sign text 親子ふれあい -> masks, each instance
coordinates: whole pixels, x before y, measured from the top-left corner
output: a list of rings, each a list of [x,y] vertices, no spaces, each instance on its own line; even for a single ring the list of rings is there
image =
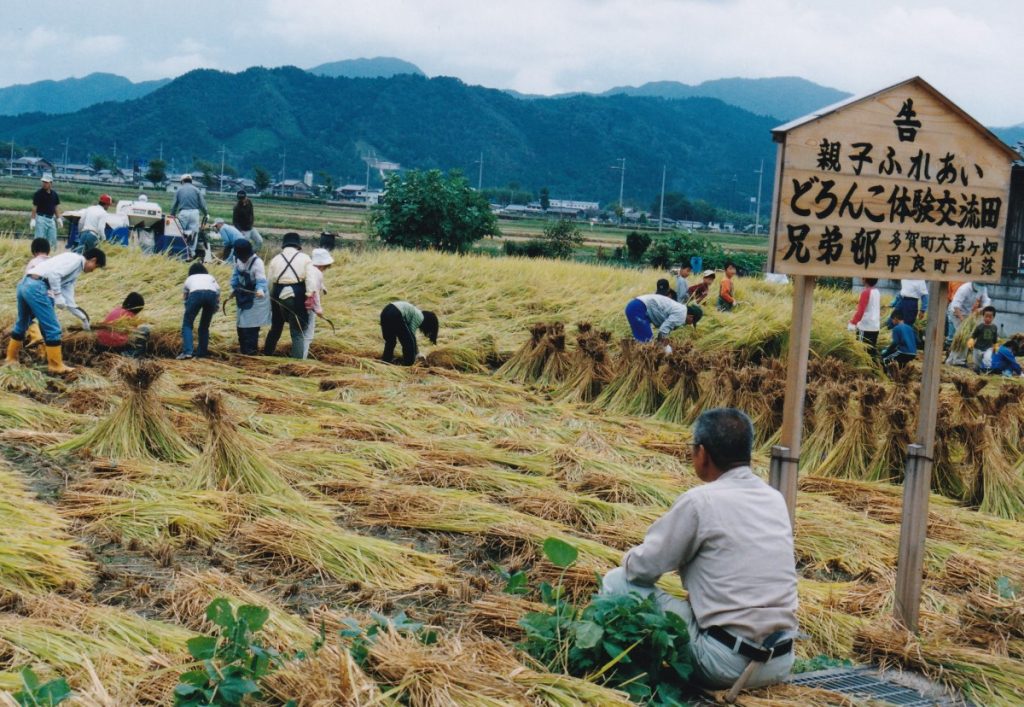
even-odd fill
[[[776,196],[772,254],[775,271],[790,274],[942,280],[995,281],[999,280],[1013,152],[920,79],[914,79],[811,119],[798,120],[774,131],[782,144]]]

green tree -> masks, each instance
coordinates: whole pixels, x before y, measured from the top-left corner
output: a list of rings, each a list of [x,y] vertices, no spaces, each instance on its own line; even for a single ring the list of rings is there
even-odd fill
[[[263,167],[259,165],[253,166],[253,179],[256,189],[261,192],[270,187],[272,181],[270,173]]]
[[[97,171],[107,169],[111,169],[113,166],[113,160],[108,156],[100,154],[95,154],[90,157],[90,163],[93,169]]]
[[[373,235],[385,243],[410,248],[434,248],[449,252],[465,252],[472,243],[483,237],[499,234],[497,220],[484,196],[473,190],[460,172],[452,171],[446,176],[439,170],[421,172],[413,170],[404,175],[392,174],[385,181],[386,193],[371,215],[371,227]]]
[[[195,160],[193,166],[193,170],[201,173],[200,180],[208,189],[212,189],[218,186],[219,181],[218,170],[212,163],[204,160]]]
[[[584,239],[578,225],[574,222],[568,219],[555,221],[544,227],[544,236],[548,245],[548,255],[553,258],[567,259],[571,257],[575,248],[582,244]]]
[[[149,160],[147,172],[145,174],[145,179],[156,185],[159,185],[166,181],[166,165],[165,161],[159,159]]]
[[[539,199],[541,207],[546,212],[550,207],[550,193],[548,187],[542,187],[539,192]]]
[[[629,260],[635,263],[639,263],[650,246],[652,241],[651,237],[649,234],[632,231],[626,236],[626,242]]]
[[[333,177],[327,172],[322,170],[317,173],[323,190],[329,196],[334,192],[334,184]]]

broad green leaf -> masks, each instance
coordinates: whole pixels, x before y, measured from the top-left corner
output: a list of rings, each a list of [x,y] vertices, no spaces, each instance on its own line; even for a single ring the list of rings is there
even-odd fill
[[[222,628],[230,628],[234,623],[234,618],[231,606],[227,599],[222,597],[218,597],[209,604],[206,611],[206,615],[209,621]]]
[[[525,594],[528,590],[528,578],[525,572],[521,570],[506,576],[506,584],[504,590],[505,593],[516,595]]]
[[[186,644],[189,652],[192,657],[197,660],[206,660],[211,659],[215,656],[218,640],[216,637],[204,636],[198,636],[188,640]]]
[[[545,557],[553,564],[561,568],[567,568],[574,564],[578,558],[578,553],[577,549],[568,543],[558,538],[550,537],[544,540],[542,548]]]
[[[580,621],[575,624],[574,628],[575,644],[578,648],[585,649],[596,647],[603,637],[605,632],[603,628],[597,624],[591,621]]]
[[[269,617],[269,608],[252,605],[243,605],[238,608],[237,613],[238,620],[245,623],[251,633],[259,632]]]

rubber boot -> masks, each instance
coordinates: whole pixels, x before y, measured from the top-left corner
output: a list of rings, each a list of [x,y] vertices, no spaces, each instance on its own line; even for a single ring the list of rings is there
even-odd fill
[[[48,371],[53,374],[64,374],[72,372],[74,369],[63,364],[62,348],[60,344],[53,346],[47,344],[46,349],[48,367]]]
[[[44,341],[38,322],[32,322],[26,331],[25,336],[25,348],[31,348]]]
[[[19,354],[22,348],[22,341],[14,340],[13,338],[9,340],[6,357],[5,364],[19,364]]]

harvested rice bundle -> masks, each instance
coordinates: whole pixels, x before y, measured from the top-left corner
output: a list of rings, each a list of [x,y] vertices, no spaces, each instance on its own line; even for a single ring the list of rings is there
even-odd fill
[[[549,332],[545,337],[543,344],[546,348],[544,364],[535,382],[546,387],[556,387],[563,383],[569,376],[572,366],[572,356],[565,348],[565,332],[560,330],[556,333]]]
[[[328,645],[303,659],[290,662],[261,680],[260,686],[263,692],[278,699],[283,704],[291,701],[299,707],[333,707],[340,704],[349,707],[389,706],[398,704],[389,698],[385,698],[377,684],[365,674],[353,658],[350,651],[334,645]]]
[[[814,474],[821,462],[838,443],[845,432],[850,390],[845,384],[825,384],[814,401],[814,415],[815,426],[804,442],[801,451],[802,466],[806,473]]]
[[[128,389],[128,393],[110,416],[102,420],[87,432],[64,443],[51,448],[56,451],[73,451],[83,449],[93,455],[111,457],[150,458],[180,463],[192,456],[194,452],[170,422],[160,402],[150,389],[163,373],[163,368],[151,361],[125,361],[115,371]]]
[[[531,703],[545,707],[572,707],[592,705],[596,707],[629,707],[633,704],[626,693],[596,684],[588,680],[557,673],[536,672],[521,669],[512,672],[511,677],[515,683],[527,689],[527,695]]]
[[[488,369],[486,364],[487,352],[481,353],[480,350],[467,347],[450,346],[432,350],[425,358],[425,363],[427,367],[449,369],[469,373],[486,373]]]
[[[31,366],[13,365],[0,366],[0,388],[15,393],[30,395],[37,395],[45,393],[53,379],[44,374],[41,370]]]
[[[851,582],[821,582],[800,577],[798,585],[799,600],[798,615],[800,629],[808,634],[807,640],[798,642],[796,646],[800,657],[811,657],[822,655],[838,658],[850,655],[857,630],[867,622],[865,618],[851,615],[845,607],[848,591],[862,584]]]
[[[345,531],[335,526],[316,524],[302,518],[281,516],[259,518],[239,528],[239,536],[253,551],[270,553],[288,565],[297,566],[320,575],[343,581],[355,582],[373,587],[393,589],[407,589],[437,581],[443,574],[445,560],[441,557],[417,551],[383,539],[363,536]]]
[[[691,347],[681,347],[665,358],[665,385],[666,395],[655,415],[657,419],[676,424],[686,424],[691,417],[689,413],[699,397],[698,376],[703,365],[703,360],[697,356]]]
[[[965,696],[977,704],[994,705],[1019,705],[1024,699],[1024,665],[1021,661],[999,655],[990,651],[964,647],[927,637],[919,638],[895,625],[886,623],[867,626],[860,630],[856,638],[855,651],[867,660],[880,663],[884,666],[893,666],[919,671],[931,678],[961,690]]]
[[[89,587],[92,583],[91,564],[80,556],[68,533],[67,522],[49,505],[41,502],[27,488],[23,480],[3,463],[0,467],[0,589],[14,593],[37,593],[63,587]]]
[[[956,392],[945,390],[940,393],[940,406],[950,408],[954,422],[958,423],[975,420],[982,416],[982,402],[979,398],[980,391],[988,384],[989,379],[969,374],[952,376],[950,381]]]
[[[543,367],[546,350],[543,340],[549,329],[548,325],[537,323],[530,327],[531,338],[516,351],[497,371],[496,375],[507,380],[525,384],[533,382],[540,373]]]
[[[604,387],[613,378],[613,370],[607,344],[610,334],[606,332],[598,332],[590,328],[589,324],[581,323],[577,339],[577,348],[571,359],[569,372],[557,395],[564,401],[588,403],[596,399]]]
[[[980,313],[973,312],[966,316],[956,329],[950,347],[946,363],[952,365],[966,365],[969,355],[969,342],[976,327],[981,321]]]
[[[266,607],[270,613],[260,636],[268,637],[272,646],[280,650],[293,650],[307,647],[316,637],[317,633],[312,627],[300,618],[289,613],[270,596],[253,590],[219,570],[198,571],[187,570],[175,577],[173,584],[164,597],[171,616],[178,622],[196,631],[208,633],[214,628],[206,616],[206,609],[210,602],[219,597],[226,598],[233,608],[245,604]]]
[[[884,481],[894,483],[900,483],[904,477],[908,447],[913,441],[913,434],[909,409],[896,402],[886,401],[879,408],[884,422],[881,429],[880,441],[875,449],[866,471],[865,479],[871,481]]]
[[[624,415],[649,416],[654,414],[661,405],[663,397],[658,370],[663,347],[657,343],[637,344],[631,339],[623,339],[621,343],[622,349],[622,361],[616,376],[595,400],[596,404],[613,414]]]
[[[1000,445],[994,426],[987,421],[982,421],[971,427],[972,435],[967,447],[969,451],[962,468],[972,469],[974,482],[970,502],[978,505],[980,511],[1011,520],[1024,520],[1024,479],[1019,470],[1012,466]]]
[[[880,577],[889,573],[896,560],[899,529],[862,516],[853,515],[840,504],[826,497],[802,494],[798,501],[797,520],[794,536],[795,549],[799,561],[805,565],[805,571],[840,572],[853,576]]]
[[[34,429],[51,430],[66,430],[75,422],[77,418],[53,406],[37,402],[15,394],[0,390],[0,431],[12,428],[30,427]]]
[[[298,495],[282,478],[275,463],[269,459],[265,450],[256,448],[242,437],[235,422],[228,413],[221,394],[211,391],[197,394],[193,400],[206,417],[208,424],[207,440],[203,452],[194,463],[194,475],[191,481],[192,488],[233,491],[258,495],[294,497]]]
[[[520,620],[526,613],[550,611],[549,607],[541,602],[529,600],[521,596],[501,592],[485,594],[471,604],[469,608],[469,625],[487,635],[493,635],[504,638],[518,639],[522,637],[523,631]]]
[[[878,406],[885,395],[884,387],[877,384],[868,384],[861,387],[857,400],[857,412],[849,417],[842,436],[816,468],[815,473],[822,476],[856,479],[868,479],[870,471],[871,460],[875,450],[874,420]]]

